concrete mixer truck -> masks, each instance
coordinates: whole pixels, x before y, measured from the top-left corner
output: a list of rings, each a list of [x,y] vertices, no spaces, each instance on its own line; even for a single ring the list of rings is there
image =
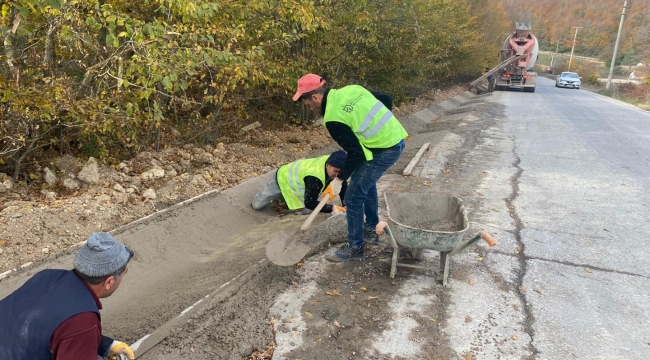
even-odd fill
[[[515,32],[509,35],[504,42],[499,52],[499,68],[496,75],[495,90],[506,90],[510,88],[520,88],[527,92],[534,92],[537,80],[537,74],[534,70],[534,65],[538,55],[539,48],[538,43],[534,35],[530,31],[532,26],[528,23],[515,23]]]

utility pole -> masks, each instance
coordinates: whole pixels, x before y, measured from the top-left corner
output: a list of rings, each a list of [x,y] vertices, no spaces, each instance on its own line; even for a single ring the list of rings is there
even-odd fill
[[[557,41],[556,47],[556,51],[554,55],[552,55],[551,65],[550,66],[552,70],[555,58],[558,56],[559,44],[559,38]]]
[[[567,71],[570,71],[570,67],[572,62],[572,58],[573,56],[576,39],[577,37],[578,29],[583,28],[585,27],[578,26],[574,27],[576,28],[575,34],[574,36],[572,48],[569,62]]]
[[[609,90],[611,86],[611,83],[614,69],[620,41],[624,20],[626,13],[626,9],[628,5],[628,0],[624,1],[623,9],[620,22],[617,36],[614,49],[612,61],[610,67],[608,78],[606,85],[606,89]]]

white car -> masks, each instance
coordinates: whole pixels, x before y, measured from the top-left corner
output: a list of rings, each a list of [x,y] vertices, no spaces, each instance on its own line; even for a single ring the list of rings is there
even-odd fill
[[[571,72],[562,72],[556,79],[555,87],[565,87],[579,89],[581,85],[581,79],[577,73]]]

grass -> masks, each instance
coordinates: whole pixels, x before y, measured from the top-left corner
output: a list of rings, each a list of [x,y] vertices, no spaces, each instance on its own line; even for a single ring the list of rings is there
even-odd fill
[[[638,86],[631,85],[621,86],[618,84],[613,84],[610,90],[605,89],[604,85],[590,85],[590,90],[599,94],[610,97],[614,99],[628,103],[646,111],[650,111],[650,86],[646,85],[636,85]]]

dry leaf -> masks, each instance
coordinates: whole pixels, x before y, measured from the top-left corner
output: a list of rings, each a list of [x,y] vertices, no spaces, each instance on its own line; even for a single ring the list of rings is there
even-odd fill
[[[326,292],[327,295],[332,296],[341,296],[341,292],[340,294],[337,290],[334,289],[331,291]]]
[[[350,295],[350,300],[355,300],[355,295]]]
[[[302,267],[303,265],[304,264],[300,262],[296,264],[296,267]]]
[[[367,288],[363,287],[361,287],[360,290],[365,292],[366,290],[367,292]]]
[[[466,323],[468,323],[472,321],[472,318],[468,315],[467,317],[466,315],[465,322]]]
[[[368,300],[374,300],[379,298],[379,296],[368,296]]]
[[[472,354],[468,352],[468,354],[467,352],[464,356],[464,360],[473,360],[473,358]]]
[[[339,322],[335,320],[333,324],[334,326],[339,328],[343,327],[338,323]]]
[[[525,285],[524,287],[523,285],[519,287],[519,290],[521,294],[525,294],[526,292],[526,290]]]
[[[305,316],[310,317],[312,317],[312,314],[309,312],[305,312]]]
[[[512,338],[514,340],[518,340],[518,336],[517,335],[513,335]]]
[[[428,319],[433,322],[435,322],[437,321],[433,318]]]
[[[513,304],[513,306],[514,310],[519,311],[519,305],[515,304]]]
[[[472,286],[476,283],[474,281],[470,279],[468,282],[470,286],[471,284]]]
[[[5,246],[7,244],[7,240],[0,240],[0,246]]]
[[[320,342],[323,340],[320,338],[319,338],[312,339],[316,342]]]
[[[482,261],[483,259],[483,257],[480,257],[476,258],[476,261]]]
[[[585,272],[590,273],[591,273],[593,272],[589,269],[585,269]]]

